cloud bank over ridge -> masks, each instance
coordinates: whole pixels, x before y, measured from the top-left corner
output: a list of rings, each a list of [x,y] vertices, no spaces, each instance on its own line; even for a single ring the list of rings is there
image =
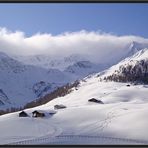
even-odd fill
[[[120,36],[115,35],[107,33],[95,32],[88,32],[84,30],[83,30],[76,32],[66,32],[58,35],[54,35],[46,33],[43,34],[39,33],[33,35],[29,37],[26,37],[24,32],[20,31],[17,31],[13,32],[9,30],[6,28],[0,28],[0,51],[8,54],[19,55],[29,55],[48,54],[55,57],[68,56],[72,54],[80,54],[88,56],[88,57],[97,62],[97,59],[103,60],[105,58],[103,57],[110,58],[114,58],[110,55],[114,54],[114,57],[125,53],[128,47],[131,43],[133,41],[144,43],[148,44],[148,39],[143,37],[130,35]]]

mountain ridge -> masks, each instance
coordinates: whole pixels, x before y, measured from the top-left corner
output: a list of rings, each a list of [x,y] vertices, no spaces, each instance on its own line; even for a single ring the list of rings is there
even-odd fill
[[[87,60],[86,59],[88,58],[81,57],[78,55],[74,55],[69,57],[65,57],[65,59],[64,60],[68,62],[66,66],[65,70],[62,70],[54,68],[54,67],[49,69],[42,66],[41,65],[37,66],[29,64],[29,65],[19,61],[15,58],[8,56],[4,53],[0,53],[0,72],[1,70],[0,77],[0,87],[4,93],[8,97],[10,102],[12,102],[13,106],[21,106],[40,97],[42,97],[47,94],[55,90],[59,87],[61,87],[76,80],[81,80],[79,79],[85,80],[84,76],[85,77],[90,77],[99,72],[99,75],[105,73],[105,74],[109,73],[110,69],[106,69],[110,67],[109,66],[102,62],[100,65]],[[141,47],[147,46],[145,45],[141,45],[141,43],[133,42],[128,47],[127,51],[131,51],[131,52],[139,50],[136,55],[135,53],[134,55],[136,59],[138,55],[138,54],[143,55],[142,52],[147,49],[143,49],[142,51]],[[6,108],[12,106],[10,105],[1,105],[1,108]],[[124,54],[121,63],[125,61],[131,57],[126,57],[126,59],[124,59]],[[42,65],[42,63],[41,59],[38,60],[40,61]],[[48,60],[48,55],[46,57]],[[70,63],[72,65],[69,65],[69,61]],[[2,104],[5,103],[1,100],[4,103],[0,103]],[[142,57],[145,58],[145,56]],[[128,62],[130,62],[129,59]],[[115,67],[117,66],[112,66]]]

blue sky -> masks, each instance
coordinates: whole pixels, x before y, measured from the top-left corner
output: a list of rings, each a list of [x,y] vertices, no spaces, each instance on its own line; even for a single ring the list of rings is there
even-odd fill
[[[15,4],[17,3],[9,4],[4,4],[0,3],[0,27],[5,27],[12,31],[19,30],[25,32],[26,36],[30,36],[38,32],[45,33],[50,33],[54,35],[59,34],[65,32],[71,32],[83,30],[92,31],[96,31],[101,30],[104,32],[111,33],[119,35],[137,35],[145,37],[148,37],[148,32],[147,28],[148,24],[148,4],[141,3],[129,4],[131,3],[123,4],[104,4],[98,3],[90,4],[92,3],[87,4],[81,3],[69,4],[61,3],[55,4],[51,3],[45,4],[37,3],[39,4]]]

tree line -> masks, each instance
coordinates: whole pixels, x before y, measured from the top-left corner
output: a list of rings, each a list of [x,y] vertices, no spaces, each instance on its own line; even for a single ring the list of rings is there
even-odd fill
[[[5,113],[10,113],[23,110],[25,109],[34,107],[45,104],[54,99],[58,97],[60,97],[64,96],[68,94],[72,91],[72,88],[76,88],[80,83],[77,79],[76,81],[72,83],[68,83],[65,85],[61,87],[59,87],[55,90],[52,92],[48,94],[43,97],[37,99],[28,103],[25,105],[24,106],[24,107],[15,108],[13,107],[9,109],[4,110],[0,110],[0,115],[7,114]]]
[[[148,60],[143,60],[139,61],[136,61],[135,65],[130,63],[125,65],[121,65],[118,70],[115,71],[112,75],[105,77],[104,78],[105,81],[109,81],[122,82],[138,82],[146,84],[148,84]]]

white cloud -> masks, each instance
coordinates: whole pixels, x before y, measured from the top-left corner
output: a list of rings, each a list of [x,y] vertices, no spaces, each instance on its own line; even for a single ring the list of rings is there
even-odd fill
[[[135,41],[144,43],[148,43],[148,39],[142,38],[143,37],[129,35],[125,36],[119,36],[111,34],[106,33],[94,32],[88,32],[84,30],[77,32],[68,32],[61,34],[55,36],[51,34],[35,34],[29,37],[26,37],[24,32],[19,31],[13,32],[5,28],[0,28],[0,51],[10,54],[24,55],[43,54],[47,54],[55,56],[64,56],[72,54],[84,54],[88,56],[90,58],[95,61],[99,61],[104,60],[104,57],[110,59],[122,54],[124,54],[124,52],[127,52],[126,49],[132,41]]]

